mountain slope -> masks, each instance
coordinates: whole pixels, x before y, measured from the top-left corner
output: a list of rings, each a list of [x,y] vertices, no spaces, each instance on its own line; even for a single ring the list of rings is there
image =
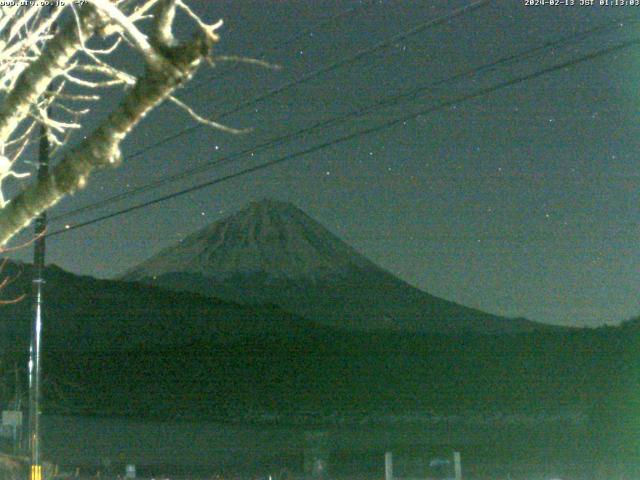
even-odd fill
[[[252,203],[246,208],[191,235],[178,244],[168,248],[126,273],[122,278],[128,281],[139,281],[172,289],[196,292],[230,301],[248,304],[272,303],[288,311],[327,325],[361,329],[392,329],[430,333],[451,333],[470,331],[483,333],[523,331],[546,327],[540,324],[519,319],[507,319],[456,304],[420,291],[376,265],[293,205],[270,200]]]
[[[166,273],[185,272],[211,277],[233,276],[237,274],[264,274],[274,279],[322,279],[348,273],[353,269],[370,270],[380,270],[374,264],[291,204],[269,200],[252,203],[244,210],[221,221],[213,223],[129,271],[124,277],[129,279],[158,276]]]
[[[531,418],[593,409],[602,421],[598,431],[611,438],[637,439],[637,424],[626,420],[640,417],[630,400],[637,391],[639,335],[633,324],[597,330],[542,331],[516,335],[417,335],[390,331],[358,332],[321,327],[272,306],[243,306],[184,292],[172,292],[155,287],[76,276],[53,266],[45,270],[43,349],[45,413],[79,414],[164,419],[204,419],[231,422],[289,422],[298,426],[320,425],[324,427],[350,422],[396,422],[392,417],[406,415],[433,426],[441,414],[464,420],[479,413],[506,419],[504,425],[512,425],[504,414],[535,415],[522,420],[526,426]],[[3,305],[0,314],[0,372],[13,379],[12,365],[26,365],[31,302],[27,299],[15,305]],[[24,273],[1,294],[7,299],[31,289],[31,266],[9,264],[3,273],[14,278],[19,269]],[[6,385],[0,400],[8,401],[14,390]]]
[[[55,350],[104,350],[187,346],[196,343],[215,343],[236,341],[243,338],[258,336],[287,335],[294,337],[319,330],[312,323],[288,313],[274,306],[243,306],[187,292],[175,292],[148,285],[133,285],[128,283],[74,275],[55,266],[48,266],[45,270],[43,326],[44,344]],[[0,311],[0,350],[26,351],[30,335],[32,266],[28,264],[8,263],[2,275],[17,279],[1,292],[3,299],[10,299],[26,293],[27,297],[17,304],[3,305]]]

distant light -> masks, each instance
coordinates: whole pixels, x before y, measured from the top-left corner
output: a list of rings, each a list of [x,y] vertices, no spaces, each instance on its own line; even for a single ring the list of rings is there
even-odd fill
[[[66,224],[64,228],[66,229],[70,229],[71,227],[71,225],[67,224]]]

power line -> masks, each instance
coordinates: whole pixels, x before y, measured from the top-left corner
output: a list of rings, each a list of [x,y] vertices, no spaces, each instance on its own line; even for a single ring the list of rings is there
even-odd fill
[[[366,56],[373,54],[398,41],[422,32],[430,28],[441,25],[453,19],[489,5],[490,0],[477,0],[467,5],[456,9],[449,13],[420,24],[408,30],[381,41],[368,48],[362,49],[352,55],[306,74],[299,78],[284,84],[254,98],[241,103],[235,107],[221,114],[220,118],[224,118],[249,106],[275,96],[288,89],[309,81],[319,76],[355,62]]]
[[[52,232],[46,237],[54,236],[90,225],[159,203],[252,173],[269,168],[275,165],[322,150],[328,147],[340,144],[361,136],[377,132],[416,118],[466,101],[475,99],[538,77],[561,70],[640,44],[640,39],[635,39],[607,48],[598,50],[574,59],[499,83],[495,85],[480,89],[475,92],[418,111],[383,123],[379,125],[354,132],[300,151],[221,177],[148,201],[108,214]]]
[[[375,4],[372,2],[352,7],[347,9],[334,15],[324,19],[292,35],[282,42],[276,45],[271,49],[279,49],[291,43],[313,31],[321,28],[355,11],[361,11]],[[177,135],[165,138],[160,142],[129,155],[128,158],[134,158],[145,153],[150,150],[165,143],[181,136],[201,127],[203,125],[195,125],[177,133]],[[214,75],[195,84],[190,84],[181,91],[195,90],[207,82],[216,79],[221,78],[229,74],[234,69],[225,71],[218,75]],[[53,221],[73,214],[70,212],[50,218]],[[268,50],[262,50],[255,56],[262,58],[267,55]],[[86,209],[82,208],[83,212]]]
[[[219,115],[217,119],[221,120],[250,106],[277,95],[288,89],[309,81],[324,74],[338,69],[350,63],[354,63],[367,55],[372,54],[402,39],[418,34],[427,29],[441,25],[450,20],[489,5],[490,0],[478,0],[472,3],[436,18],[422,23],[415,27],[379,42],[370,47],[361,50],[350,56],[320,68],[262,94],[241,103]],[[139,156],[184,135],[204,127],[201,123],[184,129],[134,153],[128,156],[129,159]]]
[[[329,17],[321,20],[313,25],[295,33],[282,42],[271,47],[271,50],[278,50],[290,44],[312,32],[319,29],[341,18],[350,14],[355,11],[358,12],[362,11],[368,7],[373,6],[375,2],[365,3],[365,4],[352,7]],[[221,79],[233,72],[238,68],[238,63],[235,66],[218,74],[214,74],[195,83],[187,85],[182,91],[193,91],[212,81]],[[263,49],[255,55],[259,59],[264,59],[269,50]]]
[[[164,177],[132,190],[111,196],[102,200],[53,217],[52,222],[73,216],[83,212],[91,211],[104,206],[174,182],[230,162],[251,153],[256,153],[270,148],[317,130],[322,130],[339,124],[353,118],[357,118],[400,102],[412,100],[422,93],[431,88],[450,83],[482,73],[513,62],[528,58],[544,50],[558,46],[567,46],[572,42],[578,41],[600,32],[614,29],[622,19],[616,21],[616,26],[612,28],[609,23],[551,41],[546,42],[538,46],[534,47],[502,57],[494,61],[479,67],[471,68],[453,75],[384,99],[354,111],[325,120],[278,137],[274,137],[264,142],[222,158],[216,159],[175,174]],[[637,15],[623,19],[638,21]]]

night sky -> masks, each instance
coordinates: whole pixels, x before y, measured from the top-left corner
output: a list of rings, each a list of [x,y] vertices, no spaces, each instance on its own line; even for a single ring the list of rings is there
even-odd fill
[[[190,233],[243,207],[247,202],[267,197],[293,202],[376,263],[426,292],[489,312],[554,323],[591,326],[624,320],[640,314],[639,174],[636,153],[640,145],[639,98],[640,46],[636,45],[468,101],[457,103],[370,135],[361,136],[262,171],[49,239],[47,260],[71,271],[99,277],[113,277]],[[168,175],[243,150],[275,137],[511,55],[603,24],[607,30],[458,81],[447,81],[407,102],[401,102],[376,113],[241,159],[115,204],[52,224],[55,230],[266,161],[466,95],[480,89],[640,37],[640,7],[525,6],[524,1],[502,0],[402,40],[224,118],[226,125],[253,129],[250,133],[236,136],[202,127],[134,158],[126,157],[194,124],[187,115],[167,104],[148,116],[125,143],[123,166],[92,176],[86,189],[53,209],[53,217]],[[194,8],[209,20],[225,19],[217,54],[259,56],[283,67],[278,71],[227,62],[201,72],[178,96],[211,118],[246,101],[467,4],[472,0],[354,2],[350,1],[190,1]]]

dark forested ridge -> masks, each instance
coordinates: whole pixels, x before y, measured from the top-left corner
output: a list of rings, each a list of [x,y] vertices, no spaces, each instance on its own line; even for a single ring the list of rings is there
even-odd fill
[[[532,413],[555,412],[566,409],[588,413],[625,399],[632,400],[638,388],[638,329],[627,327],[557,333],[536,333],[507,336],[477,336],[461,337],[433,336],[411,337],[391,332],[359,333],[325,329],[248,335],[241,339],[195,342],[175,346],[109,350],[48,350],[47,371],[51,378],[65,379],[90,391],[100,390],[101,396],[72,395],[75,406],[128,415],[164,415],[179,410],[215,415],[225,412],[257,411],[286,413],[307,412],[351,412],[357,414],[412,411],[445,414],[477,412]]]
[[[169,292],[153,287],[76,277],[54,267],[48,270],[44,331],[45,413],[98,415],[161,419],[174,418],[235,422],[326,424],[386,421],[394,415],[412,416],[416,422],[449,415],[499,417],[528,414],[532,419],[574,412],[592,425],[591,432],[612,448],[632,448],[638,435],[640,381],[640,319],[616,327],[538,331],[515,334],[419,335],[386,330],[357,331],[321,326],[285,312],[274,306],[243,306],[186,293]],[[30,305],[26,302],[2,307],[3,351],[2,364],[9,379],[12,364],[26,365]],[[25,275],[6,294],[11,295],[28,285]]]
[[[481,333],[509,333],[551,329],[550,325],[519,318],[507,318],[481,311],[432,295],[409,284],[374,263],[298,208],[289,203],[265,199],[259,202],[252,202],[240,211],[207,226],[169,247],[127,272],[121,279],[140,282],[178,291],[188,291],[241,304],[272,304],[322,325],[357,330],[392,329],[409,332],[451,334],[471,331]]]

